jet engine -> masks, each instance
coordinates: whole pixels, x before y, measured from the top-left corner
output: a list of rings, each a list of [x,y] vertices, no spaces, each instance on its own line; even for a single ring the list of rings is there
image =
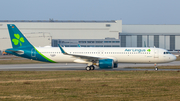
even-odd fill
[[[101,59],[103,60],[99,60],[99,68],[102,69],[112,69],[114,67],[114,63],[113,59]]]

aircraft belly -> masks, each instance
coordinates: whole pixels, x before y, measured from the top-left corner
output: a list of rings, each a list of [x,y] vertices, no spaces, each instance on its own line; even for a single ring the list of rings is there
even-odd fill
[[[65,63],[73,62],[76,58],[72,57],[73,56],[61,55],[47,55],[47,57],[56,62],[60,62]]]

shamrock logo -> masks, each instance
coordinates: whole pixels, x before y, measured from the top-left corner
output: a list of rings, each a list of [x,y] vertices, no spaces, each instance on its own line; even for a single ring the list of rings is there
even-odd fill
[[[12,41],[14,44],[15,45],[21,44],[20,45],[21,47],[23,42],[24,44],[24,38],[22,36],[21,38],[19,34],[14,34],[15,39],[14,37],[12,40]]]
[[[149,52],[152,50],[150,49],[146,50]]]

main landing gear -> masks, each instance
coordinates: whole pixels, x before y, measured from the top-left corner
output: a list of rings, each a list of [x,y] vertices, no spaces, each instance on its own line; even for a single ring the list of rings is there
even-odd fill
[[[158,67],[157,67],[156,63],[154,64],[155,68],[155,69],[153,70],[158,71]]]
[[[85,69],[88,71],[93,70],[96,68],[92,65],[91,65],[89,67],[88,65]]]

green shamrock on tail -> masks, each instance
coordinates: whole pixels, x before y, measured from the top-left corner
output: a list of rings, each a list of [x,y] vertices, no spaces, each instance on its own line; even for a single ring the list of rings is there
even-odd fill
[[[24,38],[22,36],[21,39],[19,34],[14,34],[15,39],[14,37],[12,40],[12,43],[13,41],[14,45],[18,45],[20,42],[20,45],[21,47],[23,42],[24,44]]]

